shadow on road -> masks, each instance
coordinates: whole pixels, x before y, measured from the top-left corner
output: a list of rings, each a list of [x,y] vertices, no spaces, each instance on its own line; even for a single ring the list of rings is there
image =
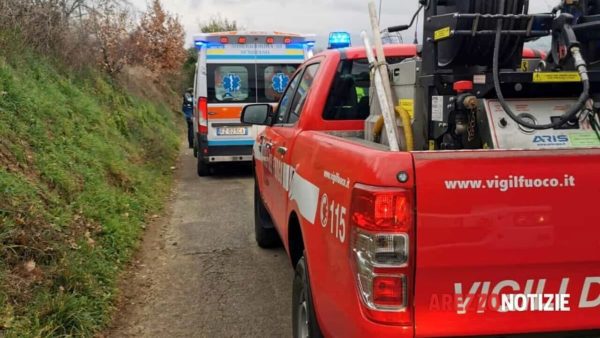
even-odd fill
[[[211,174],[209,178],[218,179],[241,178],[248,178],[252,177],[252,163],[219,163],[214,165],[213,165]]]
[[[217,179],[227,179],[250,178],[253,176],[252,167],[252,163],[228,163],[226,164],[218,164],[214,165],[212,173],[210,178]]]

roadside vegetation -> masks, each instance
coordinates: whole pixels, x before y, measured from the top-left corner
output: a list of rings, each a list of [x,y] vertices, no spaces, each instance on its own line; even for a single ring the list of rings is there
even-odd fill
[[[117,278],[134,251],[147,223],[160,211],[171,189],[172,171],[178,151],[179,92],[184,85],[183,64],[185,60],[184,33],[177,19],[164,11],[158,0],[151,3],[147,11],[137,17],[124,1],[5,0],[0,3],[0,337],[92,336],[109,322],[115,301]]]

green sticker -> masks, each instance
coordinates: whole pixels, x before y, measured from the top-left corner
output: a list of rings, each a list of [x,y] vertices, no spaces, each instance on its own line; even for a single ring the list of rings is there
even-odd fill
[[[600,146],[600,141],[595,133],[574,133],[570,135],[569,136],[572,147],[593,147]]]

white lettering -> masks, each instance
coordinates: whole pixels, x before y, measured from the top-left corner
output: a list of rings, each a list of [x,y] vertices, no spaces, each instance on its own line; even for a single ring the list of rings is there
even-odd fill
[[[487,297],[481,297],[478,308],[477,313],[484,313],[487,303]],[[489,295],[489,291],[491,283],[492,282],[484,282],[482,288],[482,292],[481,290],[482,295]]]
[[[481,286],[481,282],[475,282],[472,286],[466,298],[464,296],[462,289],[462,283],[455,283],[455,291],[457,306],[457,314],[466,314],[468,306],[473,299],[472,298],[477,292],[480,286]]]
[[[500,282],[493,288],[492,295],[497,296],[498,294],[499,296],[503,288],[510,288],[515,292],[520,290],[520,286],[519,285],[516,281],[510,280],[506,280]],[[491,302],[492,308],[496,309],[497,307],[498,297],[492,297]],[[499,310],[499,312],[506,312],[503,303],[503,305]]]
[[[546,282],[546,279],[540,279],[538,282],[537,287],[536,294],[542,294],[544,291],[545,286]],[[527,280],[526,285],[524,291],[525,294],[530,294],[532,293],[533,285],[535,284],[535,280]]]
[[[591,308],[600,306],[600,296],[594,300],[589,299],[590,295],[590,291],[592,284],[600,284],[600,277],[588,277],[585,281],[583,286],[581,298],[579,308]]]
[[[566,294],[502,294],[502,312],[523,312],[527,311],[550,312],[566,312],[571,310],[569,306],[569,300],[570,296]]]

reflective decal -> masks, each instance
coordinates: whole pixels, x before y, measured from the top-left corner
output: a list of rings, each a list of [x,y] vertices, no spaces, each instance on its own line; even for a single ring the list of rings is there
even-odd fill
[[[226,91],[226,97],[227,95],[231,96],[231,94],[238,92],[241,88],[241,78],[236,74],[231,73],[226,75],[225,76],[222,83],[223,87]]]
[[[315,222],[319,198],[319,187],[318,187],[299,175],[292,169],[291,175],[291,180],[289,194],[290,201],[296,201],[300,214],[313,225]]]
[[[285,74],[280,72],[280,73],[275,74],[272,79],[272,87],[274,91],[280,94],[282,94],[287,86],[289,82],[289,78],[290,77]]]

